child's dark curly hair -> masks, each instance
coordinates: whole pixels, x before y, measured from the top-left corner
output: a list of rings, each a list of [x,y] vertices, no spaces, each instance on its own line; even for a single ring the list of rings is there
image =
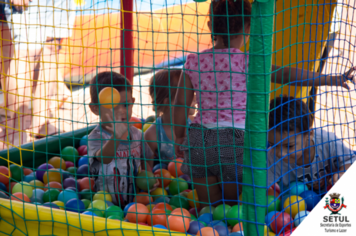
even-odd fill
[[[212,33],[217,35],[221,36],[223,40],[224,46],[229,47],[229,39],[237,36],[236,34],[241,32],[244,28],[250,26],[251,4],[248,0],[221,0],[217,1],[213,0],[210,6],[210,10],[209,12],[210,18],[213,17],[211,20],[212,26]]]

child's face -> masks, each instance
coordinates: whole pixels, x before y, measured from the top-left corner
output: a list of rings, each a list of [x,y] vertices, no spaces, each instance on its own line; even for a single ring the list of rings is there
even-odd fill
[[[107,117],[108,114],[111,118],[114,114],[113,120],[120,122],[128,122],[130,119],[132,115],[133,103],[135,102],[135,98],[132,97],[132,93],[131,92],[121,91],[120,94],[121,99],[119,104],[113,109],[106,108],[102,106],[101,106],[99,110],[99,106],[92,106],[90,107],[94,114],[101,116],[100,117],[101,122],[109,122],[109,121]]]
[[[305,147],[309,146],[308,140],[309,134],[302,134],[299,132],[297,133],[293,131],[289,132],[285,132],[281,133],[274,130],[268,131],[268,142],[272,149],[268,151],[274,153],[278,160],[282,158],[284,162],[294,163],[298,160],[303,157],[303,152]]]

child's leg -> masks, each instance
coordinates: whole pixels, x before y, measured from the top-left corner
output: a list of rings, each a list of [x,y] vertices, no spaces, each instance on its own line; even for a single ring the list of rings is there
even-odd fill
[[[214,206],[221,204],[222,194],[220,185],[217,177],[215,176],[210,176],[206,178],[195,178],[193,177],[194,188],[197,192],[200,205],[201,208],[211,205]]]
[[[230,182],[226,183],[225,184],[221,178],[218,178],[218,179],[220,183],[222,193],[222,197],[224,200],[228,200],[225,203],[231,206],[239,204],[238,203],[239,196],[242,192],[242,187],[241,183],[240,185],[236,182],[237,183]]]

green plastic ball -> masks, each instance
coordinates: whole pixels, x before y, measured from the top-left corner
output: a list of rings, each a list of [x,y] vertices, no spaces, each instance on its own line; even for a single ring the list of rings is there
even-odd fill
[[[199,213],[199,217],[200,216],[206,213],[211,213],[212,215],[215,209],[215,207],[210,206],[212,207],[207,206],[205,207],[203,207]]]
[[[77,168],[75,167],[69,167],[67,170],[70,174],[75,175],[77,171]]]
[[[108,206],[107,205],[104,201],[100,200],[96,200],[92,202],[89,206],[89,208],[95,208],[101,210],[104,215],[105,210]]]
[[[233,227],[238,223],[241,221],[243,214],[242,215],[243,211],[242,212],[243,207],[240,205],[236,205],[232,207],[231,207],[226,216],[228,224]]]
[[[107,218],[107,219],[120,220],[121,222],[122,218],[116,215],[112,215],[108,217]]]
[[[197,219],[192,213],[190,218],[191,220],[192,221],[196,221]]]
[[[173,206],[177,208],[182,208],[189,209],[189,202],[184,198],[178,195],[174,195],[176,196],[173,196],[170,200],[169,204],[173,207]]]
[[[137,176],[135,180],[136,180],[136,184],[138,188],[144,191],[147,191],[153,188],[154,184],[156,183],[156,179],[153,173],[148,171],[141,171]]]
[[[31,198],[33,193],[33,191],[32,187],[29,183],[25,182],[18,182],[20,183],[16,183],[12,189],[12,193],[15,194],[13,193],[18,193],[18,192],[26,194],[27,197]]]
[[[98,216],[100,217],[104,217],[104,216],[101,210],[97,209],[98,208],[93,208],[89,206],[89,207],[85,210],[90,211],[94,213]]]
[[[48,190],[44,193],[42,198],[43,202],[52,202],[57,200],[58,198],[58,194],[59,196],[60,191],[56,189],[50,189]]]
[[[80,157],[78,152],[75,148],[71,146],[66,146],[68,147],[63,148],[61,152],[61,154],[62,158],[66,161],[70,161],[74,163],[76,163],[76,162]]]
[[[280,211],[281,209],[281,204],[279,199],[277,198],[273,198],[275,197],[270,195],[268,196],[267,197],[267,204],[268,208],[267,209],[267,213],[274,211]]]
[[[222,204],[218,206],[217,206],[213,212],[213,219],[216,220],[223,220],[227,218],[227,214],[231,208],[232,207],[226,204]]]
[[[17,165],[13,164],[10,165],[11,178],[16,181],[21,181],[22,179],[23,172],[21,167]]]
[[[89,206],[91,202],[90,200],[86,199],[84,199],[81,200],[84,204],[86,210]]]
[[[108,207],[105,212],[105,217],[108,218],[110,216],[118,216],[120,219],[121,221],[124,217],[124,213],[122,209],[119,207],[114,205],[109,207]]]
[[[169,192],[173,195],[179,194],[180,193],[188,189],[188,184],[185,180],[181,178],[177,178],[177,179],[172,180],[170,184],[169,185]]]
[[[89,189],[85,189],[83,190],[79,193],[80,198],[82,199],[86,199],[90,201],[91,203],[92,199],[93,191],[92,193]]]

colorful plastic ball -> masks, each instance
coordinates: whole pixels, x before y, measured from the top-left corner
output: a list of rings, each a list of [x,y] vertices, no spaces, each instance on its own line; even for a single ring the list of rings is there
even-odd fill
[[[280,211],[281,205],[280,200],[271,195],[268,195],[267,198],[267,212],[276,211]]]
[[[211,213],[212,215],[215,209],[215,207],[211,206],[207,206],[205,207],[204,207],[200,210],[199,215],[199,216],[206,213]]]
[[[206,214],[203,214],[198,217],[198,221],[202,221],[206,223],[207,224],[208,224],[213,221],[213,214],[209,213],[204,213]]]
[[[22,170],[20,166],[13,164],[11,165],[10,166],[11,178],[16,181],[18,181],[18,182],[22,180],[23,171]]]
[[[131,117],[129,121],[132,125],[133,126],[137,128],[138,129],[142,130],[142,123],[141,119],[135,117]]]
[[[80,190],[88,189],[92,191],[94,191],[94,182],[95,182],[93,178],[92,178],[85,177],[80,180],[78,180],[79,186],[80,186]]]
[[[68,147],[63,148],[61,152],[61,157],[66,161],[70,161],[74,163],[76,163],[79,158],[80,157],[78,152],[75,148],[71,146],[66,146]]]
[[[217,225],[213,227],[217,232],[218,232],[219,236],[228,236],[229,234],[229,230],[225,224],[225,226],[223,225]]]
[[[63,190],[58,196],[58,200],[64,202],[66,204],[69,200],[74,199],[79,199],[77,193],[75,191],[69,190]]]
[[[105,202],[107,205],[109,207],[115,204],[109,201],[105,201]]]
[[[89,158],[86,156],[82,156],[78,161],[78,165],[79,167],[83,165],[89,165]]]
[[[79,146],[88,145],[88,135],[86,135],[82,137],[80,141]]]
[[[228,235],[230,236],[244,236],[244,233],[240,231],[238,232],[233,232]]]
[[[75,167],[68,167],[67,169],[68,173],[69,173],[74,176],[77,172],[77,168]]]
[[[47,202],[42,205],[45,207],[46,207],[54,209],[60,209],[58,205],[57,205],[52,202]]]
[[[138,203],[136,203],[132,205],[128,209],[126,217],[131,223],[143,223],[147,222],[147,218],[149,213],[147,208],[145,205]]]
[[[166,225],[167,223],[167,216],[165,211],[161,209],[154,209],[147,217],[147,224],[151,226],[152,225],[158,225],[156,224],[162,225]]]
[[[77,178],[80,179],[88,176],[89,174],[89,167],[86,163],[85,165],[81,165],[77,170]]]
[[[308,216],[309,212],[307,211],[301,211],[297,213],[294,218],[294,224],[297,228],[303,220]]]
[[[174,209],[173,211],[171,211],[170,215],[180,215],[184,217],[185,218],[191,219],[191,215],[188,210],[187,210],[183,208],[178,208]]]
[[[243,233],[243,223],[241,222],[237,224],[233,227],[232,232],[237,232],[242,231]]]
[[[157,225],[152,226],[155,228],[167,230],[167,228],[165,226],[157,224]]]
[[[211,227],[206,227],[198,231],[197,236],[219,236],[219,234],[216,230]]]
[[[68,178],[73,178],[73,175],[67,171],[60,171],[62,175],[62,179],[63,181]]]
[[[205,227],[201,222],[197,221],[191,221],[190,223],[189,230],[186,232],[193,235],[196,235],[200,229],[204,228]]]
[[[33,189],[40,188],[42,189],[44,186],[44,184],[39,180],[32,180],[34,181],[30,181],[29,183]]]
[[[77,192],[77,189],[73,187],[68,187],[64,190],[70,190],[74,192]]]
[[[87,211],[93,212],[94,213],[98,216],[100,217],[104,217],[103,213],[104,212],[96,208],[93,208],[89,206],[87,209]]]
[[[124,213],[122,209],[119,207],[114,205],[109,207],[105,210],[105,217],[108,218],[109,216],[113,216],[113,215],[117,216],[122,220],[124,217]]]
[[[112,215],[106,218],[109,219],[121,221],[124,220],[122,218],[116,215]]]
[[[214,220],[218,220],[219,221],[227,218],[226,216],[228,212],[231,208],[232,207],[226,204],[222,204],[218,206],[217,206],[214,211],[213,214],[213,218]]]
[[[163,163],[159,163],[161,164],[157,164],[153,167],[152,171],[153,173],[157,171],[159,169],[163,169],[167,170],[167,165]]]
[[[93,195],[91,191],[92,190],[87,189],[83,189],[80,193],[79,191],[79,195],[80,199],[86,199],[90,201],[92,201],[92,195]]]
[[[85,206],[83,202],[80,200],[76,198],[72,199],[71,199],[65,204],[66,210],[67,210],[75,212],[83,212],[85,210]]]
[[[275,214],[279,212],[277,211],[272,211],[268,213],[265,217],[265,223],[268,227],[271,231],[272,230],[271,228],[272,216],[273,218]]]
[[[174,180],[169,184],[169,190],[171,194],[175,195],[180,193],[188,189],[188,184],[184,179],[178,178]]]
[[[164,203],[168,203],[169,205],[170,199],[171,198],[165,197],[158,197],[160,198],[156,198],[156,199],[153,203],[155,204],[163,202]]]
[[[81,214],[93,216],[99,216],[93,212],[89,211],[86,211]]]
[[[7,192],[7,188],[6,185],[0,182],[0,191],[2,191]]]
[[[66,170],[67,166],[66,168],[66,164],[64,160],[65,159],[63,159],[59,157],[55,156],[56,157],[52,157],[48,162],[48,164],[51,164],[54,168]]]
[[[171,183],[172,179],[171,173],[168,170],[164,169],[158,169],[154,171],[154,176],[158,178],[159,182],[159,186],[158,187],[162,188],[163,185],[164,189],[166,187]]]
[[[151,192],[150,193],[154,200],[155,200],[160,197],[164,197],[168,195],[167,191],[165,189],[159,188],[157,188]]]
[[[26,182],[18,182],[20,183],[16,183],[13,188],[12,191],[13,194],[16,193],[20,192],[26,194],[27,197],[31,198],[33,189],[32,188],[30,184]]]
[[[46,184],[50,182],[55,182],[62,183],[61,172],[60,174],[59,170],[55,169],[51,169],[47,171],[46,171],[43,176],[43,183]]]
[[[32,173],[30,174],[25,176],[24,178],[24,182],[30,183],[31,181],[36,180],[36,173]]]
[[[70,161],[65,161],[67,170],[69,169],[67,168],[74,167],[75,167],[74,163]]]
[[[137,176],[136,180],[136,184],[138,188],[144,191],[147,191],[153,188],[154,184],[156,183],[156,179],[153,173],[148,171],[144,171],[143,169]]]
[[[32,191],[32,196],[30,197],[30,201],[33,202],[38,202],[43,203],[43,196],[45,192],[41,189],[35,189],[33,190]]]
[[[77,182],[74,178],[68,178],[64,180],[63,183],[63,188],[66,189],[66,188],[71,187],[78,188],[79,186]]]
[[[302,192],[299,196],[303,198],[307,206],[307,210],[309,211],[313,210],[314,207],[318,204],[321,199],[320,196],[313,191],[309,190]]]
[[[90,200],[86,199],[81,199],[81,200],[84,204],[86,210],[88,208],[91,202]]]
[[[58,189],[50,189],[46,191],[45,192],[43,195],[42,201],[45,202],[52,202],[58,200],[58,197],[60,193]]]
[[[153,202],[153,198],[146,192],[139,192],[141,193],[137,193],[134,200],[135,202],[140,203],[145,205],[149,204]]]
[[[117,89],[109,87],[106,87],[100,91],[99,96],[99,102],[101,106],[106,108],[108,109],[112,109],[117,106],[118,102],[119,104],[121,99],[120,96],[120,94]]]
[[[182,208],[189,209],[189,203],[187,199],[182,197],[178,195],[173,196],[170,200],[170,205],[173,206],[174,206],[178,208]]]
[[[130,202],[132,203],[127,204],[124,209],[124,216],[126,217],[128,210],[134,203],[135,205],[135,202]]]
[[[242,211],[243,207],[240,205],[236,205],[232,207],[231,208],[227,214],[226,216],[228,224],[233,227],[234,226],[241,221],[241,220],[243,216]]]
[[[292,219],[288,213],[282,212],[278,212],[272,217],[271,222],[271,227],[272,231],[278,234],[282,232],[282,230],[286,232],[292,227],[293,227],[292,220]],[[283,236],[283,233],[282,234]]]
[[[52,203],[56,204],[60,209],[65,209],[65,204],[63,202],[59,201],[53,201]]]
[[[89,206],[89,208],[95,208],[102,211],[103,215],[104,214],[106,207],[107,209],[107,203],[106,205],[105,201],[99,200],[94,200]]]
[[[192,207],[193,208],[189,209],[190,214],[194,215],[196,218],[198,215],[199,209]]]
[[[27,195],[21,192],[15,192],[17,193],[13,193],[11,197],[11,200],[23,202],[31,202]]]
[[[107,193],[109,192],[104,191],[101,191],[97,192],[95,195],[94,193],[93,200],[100,200],[112,202],[112,198],[111,194]]]
[[[183,160],[181,159],[177,159],[173,161],[168,164],[168,170],[171,174],[173,177],[177,177],[182,175],[185,174],[181,171],[181,167],[183,163]]]
[[[225,226],[226,228],[227,225],[224,221],[220,220],[215,220],[211,221],[208,225],[209,227],[213,227],[219,225]]]
[[[0,182],[4,184],[4,185],[8,185],[9,183],[9,178],[11,178],[11,171],[10,173],[8,168],[4,166],[0,166]]]
[[[83,146],[79,146],[77,150],[79,155],[82,156],[87,155],[87,145],[81,145]]]
[[[289,214],[294,218],[294,217],[297,213],[301,211],[305,211],[306,209],[305,201],[301,197],[297,196],[291,196],[285,200],[283,206],[285,212]]]
[[[172,206],[166,203],[159,203],[155,205],[153,209],[153,210],[157,209],[161,209],[166,211],[167,210],[173,211],[171,210],[173,210]]]
[[[0,198],[7,199],[9,199],[9,197],[5,192],[1,191],[0,192]]]
[[[168,217],[168,220],[167,225],[170,230],[178,231],[179,232],[183,232],[183,233],[189,230],[190,224],[190,220],[181,216],[172,216],[172,215]]]
[[[60,183],[56,182],[51,182],[47,184],[46,184],[43,189],[45,191],[47,191],[49,189],[57,189],[61,192],[63,187],[62,186]]]
[[[23,168],[23,174],[24,176],[32,174],[34,172],[29,168]]]
[[[51,165],[46,163],[41,165],[37,168],[36,173],[36,175],[37,179],[41,181],[42,183],[43,181],[43,176],[46,171],[55,168]]]
[[[290,196],[294,195],[298,196],[303,192],[308,190],[308,188],[304,183],[300,182],[292,182],[289,186],[289,194]]]

